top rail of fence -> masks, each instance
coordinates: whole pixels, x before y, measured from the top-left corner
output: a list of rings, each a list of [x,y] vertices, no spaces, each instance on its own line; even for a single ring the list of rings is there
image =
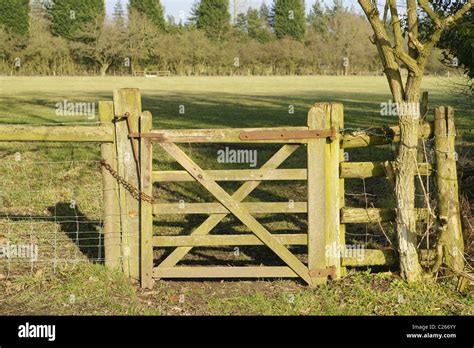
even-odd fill
[[[106,143],[114,141],[114,137],[112,124],[109,126],[104,125],[100,126],[47,126],[25,125],[0,125],[0,142],[93,142]]]

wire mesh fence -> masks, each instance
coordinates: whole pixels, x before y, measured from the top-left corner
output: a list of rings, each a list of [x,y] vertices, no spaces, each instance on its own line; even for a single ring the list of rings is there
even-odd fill
[[[40,272],[44,273],[73,268],[84,262],[104,262],[104,228],[102,178],[99,164],[100,158],[100,147],[95,144],[84,145],[64,144],[1,143],[0,148],[0,231],[0,273],[4,276],[16,276]]]

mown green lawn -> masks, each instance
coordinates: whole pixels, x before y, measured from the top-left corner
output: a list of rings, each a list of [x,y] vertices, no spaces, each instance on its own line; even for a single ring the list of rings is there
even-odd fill
[[[97,145],[23,144],[0,144],[0,242],[33,240],[40,245],[42,260],[35,265],[0,262],[0,309],[0,313],[117,314],[330,314],[472,314],[472,294],[457,294],[448,278],[437,284],[408,285],[391,275],[352,272],[345,280],[312,290],[295,281],[207,281],[197,282],[159,281],[152,291],[142,291],[100,265],[89,265],[88,259],[102,259],[101,238],[101,179],[97,164],[100,153]],[[384,77],[174,77],[153,79],[116,77],[99,78],[81,77],[40,78],[36,77],[0,77],[0,124],[18,123],[35,124],[90,123],[98,120],[85,117],[57,116],[55,104],[66,101],[95,103],[101,100],[111,100],[113,88],[136,87],[142,90],[143,109],[152,111],[154,128],[199,128],[292,126],[305,125],[307,110],[316,102],[342,102],[345,109],[345,127],[360,128],[396,123],[396,118],[380,115],[380,103],[390,100]],[[473,111],[450,91],[451,79],[429,77],[422,88],[430,93],[430,106],[451,105],[456,107],[456,122],[461,140],[472,146],[474,124]],[[233,264],[279,262],[272,254],[257,248],[241,248],[239,258],[235,257],[233,247],[216,250],[199,250],[191,254],[189,262],[229,265]],[[365,181],[348,179],[346,204],[352,206],[390,206],[393,202],[384,178]],[[305,183],[270,183],[260,186],[248,199],[266,201],[305,201]],[[158,185],[154,195],[163,201],[203,202],[212,199],[195,183]],[[372,247],[384,247],[388,244],[377,225],[348,226],[347,242]],[[248,165],[224,165],[216,162],[216,152],[222,145],[184,145],[183,149],[205,168],[248,168]],[[187,233],[203,220],[202,216],[164,218],[156,222],[155,234]],[[261,216],[259,220],[272,231],[304,231],[306,221],[304,215]],[[395,148],[384,147],[350,151],[350,160],[384,160],[393,158]],[[179,169],[178,165],[160,151],[154,151],[154,167],[158,169]],[[289,168],[304,167],[306,159],[303,147],[282,166]],[[258,167],[277,150],[276,146],[247,146],[258,150]],[[245,231],[235,219],[228,218],[214,232]],[[393,238],[393,226],[387,225],[384,232]],[[234,182],[223,186],[231,192],[237,187]],[[379,270],[396,272],[396,268]]]

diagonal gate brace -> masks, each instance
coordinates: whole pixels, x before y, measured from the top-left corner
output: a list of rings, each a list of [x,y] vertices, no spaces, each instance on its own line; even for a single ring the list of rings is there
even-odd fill
[[[233,198],[223,189],[203,170],[191,159],[174,143],[161,143],[160,146],[182,166],[205,188],[223,205],[236,217],[245,225],[252,230],[255,235],[277,255],[296,273],[309,284],[313,284],[307,268],[303,263],[284,246],[263,226],[237,201]]]

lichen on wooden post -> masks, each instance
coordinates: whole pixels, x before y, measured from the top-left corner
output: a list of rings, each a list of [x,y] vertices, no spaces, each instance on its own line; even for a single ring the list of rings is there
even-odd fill
[[[310,111],[308,115],[308,129],[327,129],[334,127],[338,135],[336,139],[308,139],[308,266],[310,270],[335,269],[333,277],[339,278],[342,272],[341,265],[341,254],[344,250],[344,237],[341,233],[340,214],[340,207],[343,201],[341,197],[341,189],[343,185],[339,176],[341,153],[341,139],[339,132],[342,120],[343,109],[342,104],[318,103]],[[313,277],[313,285],[325,282],[328,277]]]
[[[325,269],[326,265],[326,218],[327,220],[326,208],[326,138],[308,140],[307,149],[307,157],[308,209],[308,270]],[[327,104],[317,104],[308,112],[308,125],[309,129],[322,129],[326,127],[326,112]],[[327,277],[312,277],[312,286],[326,282]]]
[[[115,124],[118,166],[118,174],[134,187],[139,189],[139,171],[137,154],[137,150],[139,145],[138,140],[132,140],[128,137],[131,132],[135,133],[139,131],[139,118],[141,114],[141,98],[139,89],[128,88],[114,90],[114,113],[116,117]],[[120,214],[122,222],[122,249],[124,273],[131,278],[138,280],[140,275],[139,263],[140,257],[139,202],[121,185],[119,185],[120,203]]]
[[[340,162],[343,155],[341,152],[341,136],[339,131],[343,126],[343,105],[338,103],[330,103],[328,113],[326,120],[326,128],[332,127],[336,129],[337,139],[328,139],[326,153],[327,163],[326,186],[327,222],[326,226],[327,242],[330,249],[327,253],[326,266],[335,268],[335,274],[333,278],[340,278],[344,271],[341,267],[341,259],[345,252],[345,226],[341,225],[340,212],[341,207],[344,201],[344,180],[340,178]]]
[[[153,229],[153,204],[142,199],[140,202],[140,279],[142,288],[153,288],[153,249],[152,245]],[[152,144],[149,138],[140,138],[140,190],[144,193],[151,197],[153,196],[152,165]],[[152,128],[152,116],[150,112],[144,111],[140,118],[140,133],[149,133]]]
[[[103,203],[104,225],[103,230],[105,261],[105,265],[112,269],[121,269],[121,234],[120,213],[118,203],[118,187],[117,182],[110,172],[103,167],[102,169],[103,185]],[[111,127],[114,116],[112,101],[99,101],[99,117],[103,127]],[[101,143],[101,158],[107,162],[115,170],[117,170],[117,164],[115,152],[115,143]]]
[[[438,214],[440,225],[440,235],[438,241],[438,250],[442,251],[446,265],[456,271],[462,271],[464,267],[464,246],[461,223],[459,203],[455,146],[455,137],[454,110],[450,107],[439,107],[435,109],[435,142],[436,164],[436,178],[438,201]],[[442,256],[438,254],[438,259]]]

